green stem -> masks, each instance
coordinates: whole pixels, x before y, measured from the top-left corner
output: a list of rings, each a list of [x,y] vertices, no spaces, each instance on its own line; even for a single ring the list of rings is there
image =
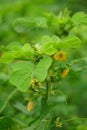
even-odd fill
[[[47,79],[46,81],[46,93],[45,98],[47,102],[48,99],[49,89],[49,85]]]
[[[47,111],[48,107],[47,101],[48,99],[49,87],[48,81],[46,80],[45,84],[46,82],[46,91],[44,96],[42,96],[41,103],[41,120],[43,118]]]
[[[1,114],[5,108],[7,104],[11,98],[17,91],[17,88],[15,91],[14,89],[8,97],[3,106],[1,107],[0,112]]]

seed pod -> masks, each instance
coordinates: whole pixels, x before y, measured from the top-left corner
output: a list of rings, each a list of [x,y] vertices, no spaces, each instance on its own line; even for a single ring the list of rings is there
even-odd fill
[[[36,79],[32,79],[31,82],[31,86],[34,87],[38,87],[42,85],[41,82],[40,82]]]

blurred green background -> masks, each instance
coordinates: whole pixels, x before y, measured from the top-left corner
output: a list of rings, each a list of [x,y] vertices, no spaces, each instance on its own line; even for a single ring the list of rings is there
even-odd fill
[[[13,27],[13,21],[17,18],[23,17],[38,16],[42,16],[47,12],[52,12],[56,14],[58,14],[62,9],[63,11],[66,7],[70,12],[72,14],[78,11],[83,11],[87,14],[87,0],[0,0],[0,45],[5,45],[5,46],[11,42],[19,42],[23,44],[31,40],[32,42],[34,39],[36,34],[35,34],[31,32],[27,33],[23,33],[17,32],[16,31]],[[60,95],[55,96],[57,97],[51,98],[53,99],[53,103],[58,104],[57,108],[55,108],[54,115],[56,111],[57,112],[59,116],[68,119],[72,117],[78,117],[87,118],[87,69],[84,69],[83,72],[76,72],[78,73],[71,72],[71,76],[67,77],[63,82],[60,89],[64,92],[67,97],[68,104],[66,105],[64,101],[64,97]],[[19,92],[18,92],[10,99],[5,108],[0,114],[1,118],[3,116],[9,116],[14,117],[21,123],[23,127],[26,127],[32,119],[32,117],[33,115],[34,117],[34,113],[32,113],[32,116],[28,113],[26,109],[26,105],[27,101],[23,99],[27,96],[26,95]],[[9,66],[0,63],[0,108],[2,108],[2,107],[12,90],[14,90],[14,87],[10,84],[8,80]],[[78,30],[74,30],[77,35],[83,40],[83,48],[80,49],[80,51],[74,51],[73,53],[73,57],[76,58],[77,53],[79,58],[79,56],[87,57],[87,30],[87,26],[83,26]],[[53,128],[52,126],[52,130],[54,129],[73,130],[87,130],[87,120],[82,120],[78,119],[70,122],[65,123],[63,128]],[[38,111],[38,110],[39,109],[35,110]],[[25,119],[25,124],[24,122]],[[28,129],[23,129],[26,130]],[[34,129],[29,129],[32,130]]]

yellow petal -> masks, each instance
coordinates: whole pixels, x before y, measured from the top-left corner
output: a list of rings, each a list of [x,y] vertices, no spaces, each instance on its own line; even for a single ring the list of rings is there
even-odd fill
[[[66,59],[66,53],[62,51],[57,52],[56,54],[54,54],[53,58],[56,60],[65,61]]]
[[[60,73],[61,77],[63,77],[63,78],[67,76],[69,72],[69,68],[68,67],[64,70],[62,70],[64,71]]]

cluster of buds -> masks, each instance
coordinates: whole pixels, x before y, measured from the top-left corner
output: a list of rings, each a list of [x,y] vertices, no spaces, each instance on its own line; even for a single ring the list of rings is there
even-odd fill
[[[55,122],[56,127],[62,127],[62,123],[60,122],[60,118],[58,117]]]
[[[42,85],[41,82],[40,82],[36,79],[32,79],[31,82],[31,86],[34,87],[40,87]]]

